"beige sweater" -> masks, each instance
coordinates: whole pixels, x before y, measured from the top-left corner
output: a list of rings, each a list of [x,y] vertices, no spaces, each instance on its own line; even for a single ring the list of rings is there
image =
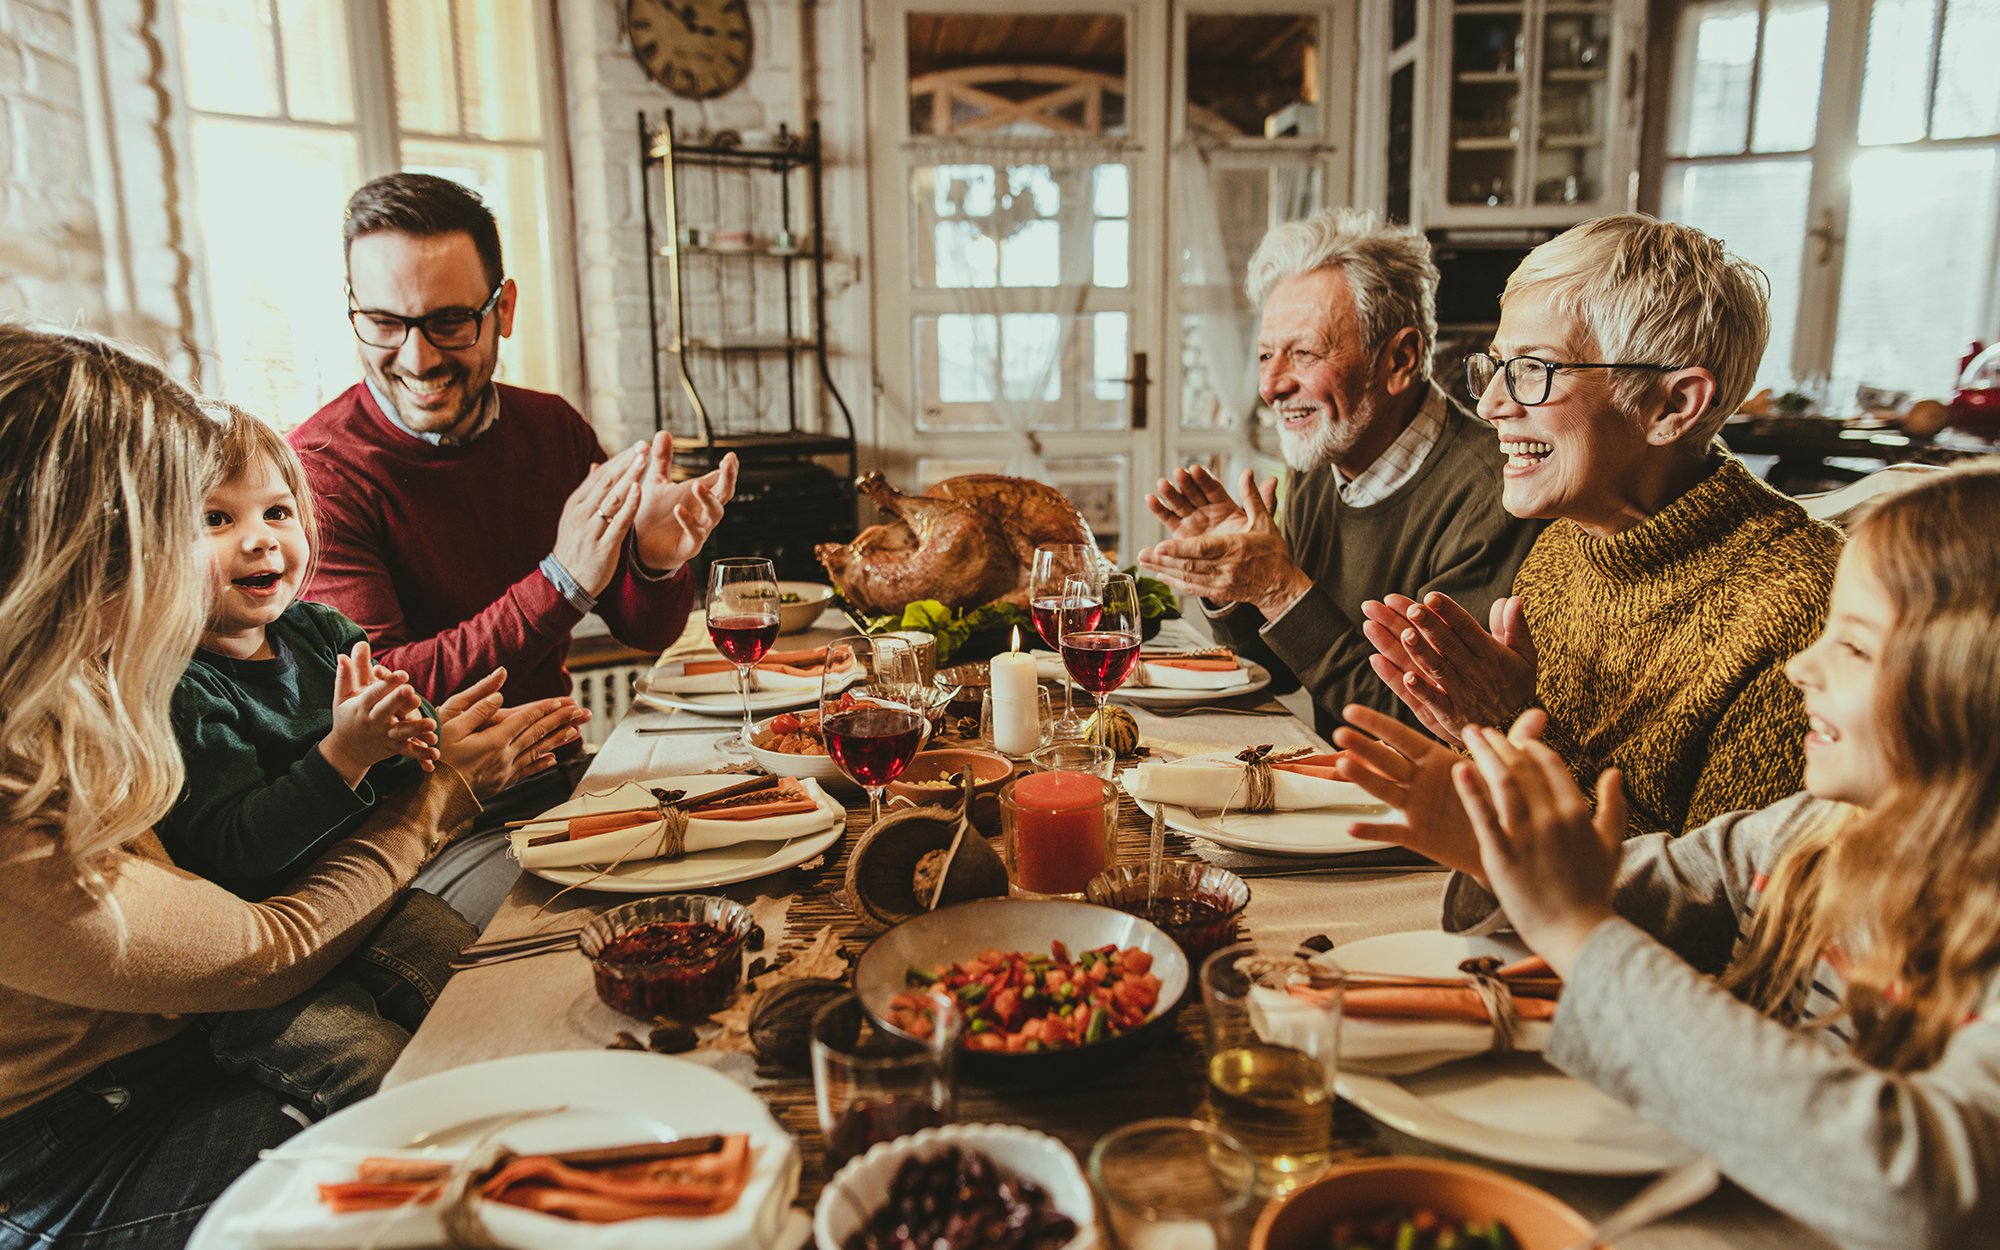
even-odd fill
[[[55,1093],[103,1063],[164,1040],[186,1026],[180,1015],[277,1005],[305,991],[355,948],[431,853],[480,809],[459,774],[442,766],[422,783],[384,800],[356,837],[340,842],[281,896],[253,904],[172,865],[151,832],[106,857],[103,872],[126,925],[122,941],[112,912],[85,892],[72,863],[45,833],[0,829],[0,1118],[13,1114]]]

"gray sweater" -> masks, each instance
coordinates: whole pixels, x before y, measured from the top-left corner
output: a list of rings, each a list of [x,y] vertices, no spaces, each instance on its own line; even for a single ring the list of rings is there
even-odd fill
[[[1842,1024],[1796,1030],[1765,1016],[1716,986],[1703,971],[1721,968],[1750,921],[1769,870],[1790,840],[1817,820],[1835,818],[1842,809],[1802,793],[1759,811],[1724,815],[1678,839],[1653,834],[1626,842],[1616,904],[1621,917],[1600,927],[1582,951],[1564,991],[1547,1059],[1612,1095],[1714,1159],[1744,1190],[1845,1246],[1858,1250],[2000,1246],[2000,985],[1990,982],[1981,1012],[1958,1029],[1936,1066],[1913,1074],[1881,1071],[1848,1054]],[[1840,977],[1823,960],[1799,995],[1812,1008],[1839,998]]]

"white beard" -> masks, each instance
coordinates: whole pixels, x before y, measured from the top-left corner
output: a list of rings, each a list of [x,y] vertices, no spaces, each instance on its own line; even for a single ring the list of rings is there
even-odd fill
[[[1374,418],[1373,404],[1369,404],[1350,415],[1349,420],[1336,424],[1331,409],[1321,409],[1312,424],[1303,431],[1295,432],[1280,421],[1278,429],[1282,458],[1295,473],[1303,473],[1330,465],[1353,448]]]

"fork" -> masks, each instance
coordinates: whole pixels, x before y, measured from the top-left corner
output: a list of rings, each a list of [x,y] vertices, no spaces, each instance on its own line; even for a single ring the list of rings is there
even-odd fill
[[[1258,717],[1283,715],[1282,710],[1278,712],[1208,705],[1172,708],[1146,708],[1147,714],[1163,718],[1176,718],[1199,714],[1221,714]]]

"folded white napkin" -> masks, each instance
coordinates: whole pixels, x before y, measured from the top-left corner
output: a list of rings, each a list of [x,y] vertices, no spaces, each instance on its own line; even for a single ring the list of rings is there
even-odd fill
[[[1240,666],[1235,671],[1196,671],[1157,664],[1148,664],[1141,661],[1121,689],[1147,688],[1196,690],[1214,692],[1225,692],[1252,685],[1248,670]],[[1038,679],[1056,681],[1066,677],[1066,669],[1059,655],[1036,651]]]
[[[525,868],[555,868],[607,864],[629,854],[644,859],[649,848],[657,845],[660,834],[657,821],[636,824],[633,828],[530,847],[530,839],[564,831],[564,821],[570,817],[651,805],[655,801],[645,784],[628,783],[608,793],[571,800],[548,811],[536,823],[509,832],[514,855]],[[828,796],[813,778],[801,778],[798,782],[819,807],[813,812],[746,820],[689,819],[683,847],[687,852],[708,850],[749,841],[779,842],[835,827],[845,819],[843,807]],[[674,788],[685,788],[691,797],[741,781],[742,777],[719,775],[712,777],[676,778]]]
[[[728,1211],[707,1217],[654,1217],[607,1223],[575,1221],[500,1203],[484,1203],[480,1209],[485,1227],[500,1245],[515,1250],[652,1250],[669,1245],[677,1250],[755,1250],[775,1244],[799,1185],[799,1162],[796,1144],[788,1137],[754,1139],[751,1175],[737,1203]],[[223,1241],[274,1250],[325,1250],[330,1247],[375,1247],[379,1250],[408,1250],[445,1244],[435,1204],[382,1211],[333,1214],[318,1199],[316,1185],[352,1179],[361,1151],[350,1160],[334,1157],[258,1165],[287,1168],[291,1174],[264,1205],[224,1222]]]
[[[1159,763],[1142,763],[1120,775],[1124,788],[1134,799],[1196,809],[1215,809],[1227,804],[1240,808],[1246,796],[1240,781],[1244,765],[1232,759],[1209,759]],[[1356,814],[1388,814],[1390,809],[1356,784],[1273,769],[1274,808],[1279,811],[1334,809]]]
[[[1466,1021],[1406,1019],[1349,1016],[1343,1019],[1340,1048],[1341,1062],[1355,1070],[1390,1076],[1416,1073],[1457,1060],[1486,1054],[1491,1048],[1493,1036],[1490,1026]],[[1523,1021],[1517,1022],[1513,1045],[1516,1051],[1539,1053],[1546,1048],[1554,1021]]]

